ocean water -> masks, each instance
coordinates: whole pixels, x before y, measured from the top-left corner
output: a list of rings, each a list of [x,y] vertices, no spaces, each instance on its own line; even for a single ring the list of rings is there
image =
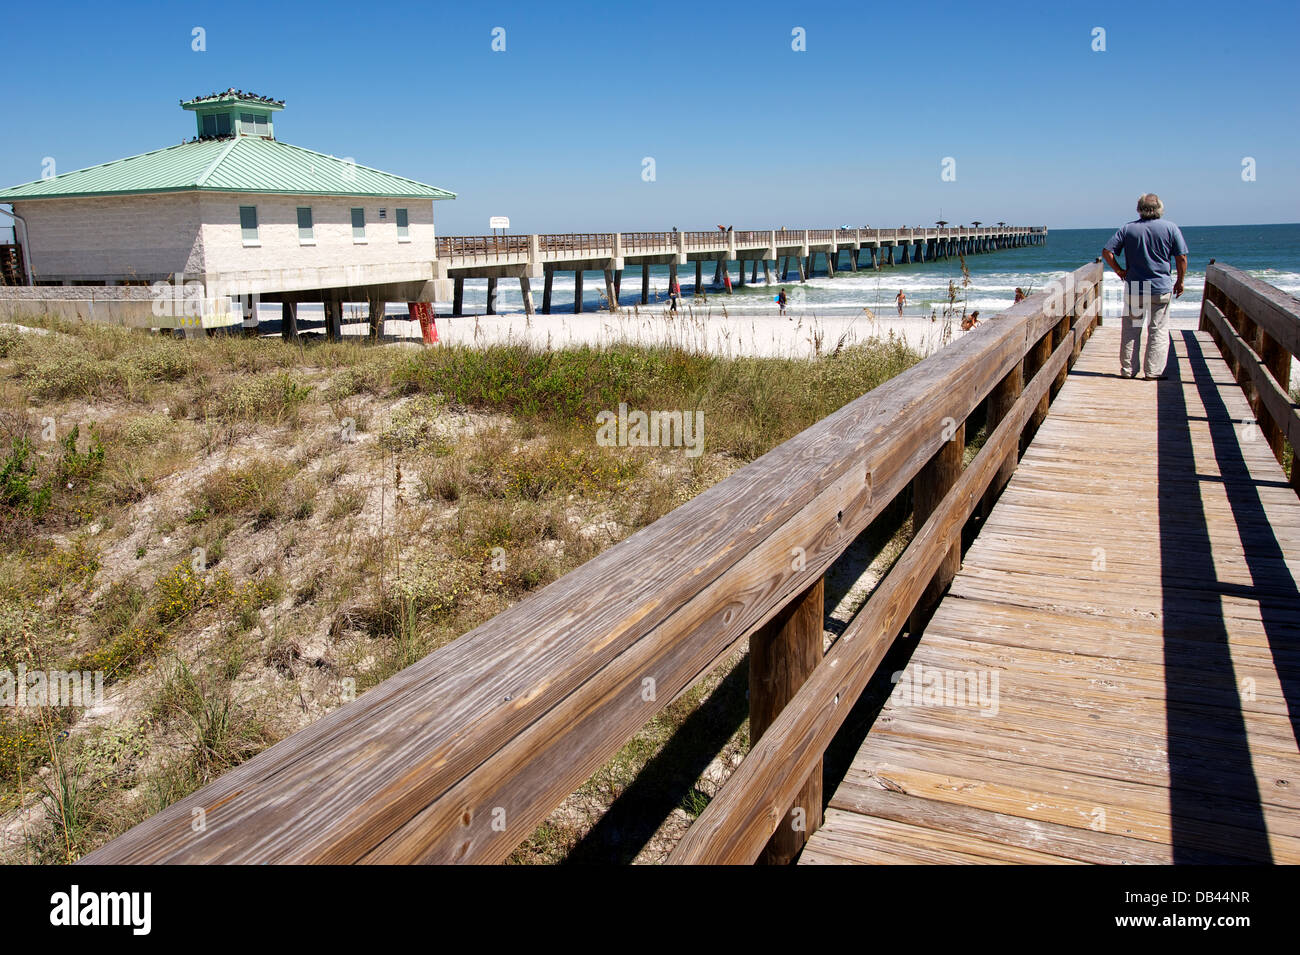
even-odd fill
[[[946,303],[950,281],[957,285],[959,307],[993,313],[1011,306],[1016,286],[1030,292],[1098,257],[1114,229],[1050,230],[1047,244],[967,256],[969,284],[965,286],[958,258],[848,272],[846,252],[833,279],[825,275],[824,257],[819,257],[816,273],[806,282],[788,281],[765,287],[760,264],[757,286],[735,287],[732,296],[710,300],[710,304],[724,304],[731,312],[775,312],[776,286],[786,287],[792,312],[830,317],[860,312],[865,305],[882,317],[896,315],[895,297],[901,289],[908,298],[907,315],[926,316]],[[1300,224],[1192,227],[1181,229],[1189,247],[1189,268],[1184,295],[1172,305],[1173,318],[1193,319],[1199,314],[1205,269],[1210,259],[1234,265],[1287,292],[1300,295]],[[573,312],[574,285],[572,272],[555,273],[552,306],[556,313]],[[584,280],[584,310],[593,312],[603,306],[604,282],[600,272],[587,273]],[[498,281],[498,311],[505,313],[523,309],[517,280],[503,279]],[[641,279],[639,266],[624,270],[619,305],[631,307],[639,302]],[[482,314],[486,304],[486,280],[465,281],[465,312]],[[651,266],[652,303],[661,303],[667,299],[668,266]],[[694,263],[679,267],[679,280],[684,297],[694,295]],[[1118,304],[1120,280],[1108,271],[1107,300]],[[713,263],[704,263],[705,292],[712,293]],[[542,282],[534,279],[532,296],[540,309]],[[449,314],[451,303],[438,303],[438,314]],[[733,287],[738,274],[735,262],[730,264]]]

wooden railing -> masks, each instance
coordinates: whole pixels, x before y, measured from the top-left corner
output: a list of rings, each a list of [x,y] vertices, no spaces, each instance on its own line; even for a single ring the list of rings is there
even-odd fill
[[[685,233],[686,238],[685,242],[688,248],[710,247],[720,245],[726,246],[726,235],[721,229],[712,231],[698,231]]]
[[[666,232],[638,232],[628,233],[621,233],[624,251],[656,251],[675,247],[676,239],[676,233]]]
[[[13,286],[26,285],[28,281],[25,271],[21,244],[0,244],[0,284]]]
[[[760,245],[766,246],[770,238],[771,233],[767,231],[739,231],[735,233],[735,241],[738,246],[745,246],[750,247]]]
[[[510,256],[527,255],[529,248],[528,235],[501,235],[475,236],[443,236],[437,238],[437,253],[439,258],[462,257],[485,258],[500,258]]]
[[[1099,314],[1101,265],[1094,262],[987,322],[922,362],[854,401],[559,580],[144,822],[83,860],[87,862],[495,862],[503,859],[668,703],[724,659],[747,637],[779,671],[785,630],[815,616],[817,645],[810,672],[787,706],[763,689],[751,694],[751,720],[767,727],[723,789],[687,833],[671,861],[753,862],[776,831],[890,643],[909,618],[926,612],[956,571],[962,526],[985,495],[995,493],[1010,477],[1022,438],[1036,427]],[[820,583],[830,566],[885,507],[914,488],[916,536],[841,637],[822,657]],[[961,470],[965,422],[985,402],[990,435],[970,466]]]
[[[574,233],[570,234],[539,234],[539,247],[542,254],[605,251],[612,250],[614,243],[614,233]]]
[[[1260,433],[1283,463],[1288,443],[1293,451],[1300,447],[1300,412],[1290,396],[1292,357],[1300,357],[1300,301],[1234,267],[1214,264],[1213,259],[1206,272],[1199,328],[1210,332],[1244,391],[1259,424]],[[1300,466],[1291,463],[1290,485],[1300,493]]]

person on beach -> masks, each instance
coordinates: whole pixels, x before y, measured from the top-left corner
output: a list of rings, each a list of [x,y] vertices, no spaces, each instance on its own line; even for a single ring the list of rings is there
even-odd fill
[[[1027,298],[1022,288],[1018,287],[1015,290],[1015,296],[1013,304],[1017,304]]]
[[[963,317],[960,328],[964,331],[969,331],[979,324],[979,313],[977,309],[968,315]]]
[[[896,297],[897,311],[899,316],[902,316],[907,302],[907,298],[903,290],[899,290],[898,294]]]
[[[784,316],[787,308],[788,300],[786,290],[782,288],[777,298],[777,302],[779,309],[779,315]]]
[[[670,311],[674,313],[678,311],[678,300],[680,296],[680,284],[675,280],[671,283],[670,290]]]
[[[1183,294],[1188,257],[1188,247],[1177,225],[1163,218],[1164,206],[1157,194],[1142,194],[1137,203],[1139,218],[1122,226],[1103,247],[1102,257],[1124,284],[1124,312],[1121,321],[1120,377],[1135,378],[1143,371],[1146,380],[1164,379],[1169,342],[1166,324],[1172,299]],[[1145,360],[1139,358],[1138,352],[1144,324],[1148,327]],[[1123,268],[1117,261],[1116,253],[1124,254]],[[1176,280],[1170,273],[1176,267]]]

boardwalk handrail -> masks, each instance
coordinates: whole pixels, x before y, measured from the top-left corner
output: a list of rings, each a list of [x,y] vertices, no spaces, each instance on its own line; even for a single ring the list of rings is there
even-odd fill
[[[1284,461],[1286,444],[1294,450],[1300,447],[1300,412],[1289,394],[1292,359],[1300,356],[1300,301],[1238,269],[1212,262],[1207,268],[1199,328],[1211,333],[1239,384],[1243,387],[1262,433],[1280,462]],[[1290,483],[1300,494],[1300,466],[1292,463]]]
[[[988,398],[990,422],[1002,421],[974,467],[949,491],[904,556],[907,580],[888,574],[888,615],[878,595],[868,604],[872,621],[895,621],[912,609],[914,591],[930,583],[931,552],[951,545],[983,488],[1009,477],[1023,424],[1034,425],[1098,314],[1101,265],[1093,262],[986,323],[924,361],[857,399],[579,568],[86,856],[84,862],[494,862],[504,858],[660,710],[823,576],[848,545],[951,444],[951,430]],[[810,758],[792,744],[792,705],[763,737],[678,851],[675,861],[711,853],[724,834],[728,858],[752,858],[776,825],[770,795],[784,793],[779,759],[793,779]],[[871,661],[863,652],[878,642],[859,625],[865,639],[840,640],[814,674],[847,660],[856,681]],[[840,711],[810,710],[803,720],[837,725],[852,701],[844,699]],[[820,702],[826,680],[816,676],[809,691]],[[1030,385],[1017,401],[1022,369]]]
[[[975,458],[946,489],[928,515],[915,514],[916,533],[900,557],[797,692],[763,734],[671,854],[670,863],[749,863],[756,859],[789,811],[811,773],[819,772],[823,754],[919,601],[931,590],[946,558],[959,543],[963,526],[990,491],[1004,485],[1026,429],[1036,427],[1100,315],[1101,267],[1094,265],[1079,270],[1055,288],[1051,286],[1000,316],[993,326],[958,343],[970,342],[1010,383],[1025,382],[1020,394],[993,396],[990,377],[981,374],[949,379],[958,391],[948,408],[969,413],[986,397],[990,398],[989,435]],[[1066,314],[1052,322],[1057,301]],[[1027,348],[1016,339],[1023,328]],[[805,819],[821,806],[808,807]],[[956,439],[963,431],[950,425]]]

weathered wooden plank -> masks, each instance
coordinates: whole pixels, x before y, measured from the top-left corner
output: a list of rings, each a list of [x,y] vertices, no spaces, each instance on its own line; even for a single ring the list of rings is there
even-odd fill
[[[837,790],[831,802],[828,819],[837,811],[868,816],[933,828],[940,832],[965,834],[1080,861],[1098,864],[1170,864],[1174,858],[1170,847],[1096,829],[1080,829],[1041,820],[1028,819],[972,807],[921,799],[915,796],[846,780]],[[1203,864],[1225,864],[1243,861],[1225,855],[1206,853],[1195,860]]]

